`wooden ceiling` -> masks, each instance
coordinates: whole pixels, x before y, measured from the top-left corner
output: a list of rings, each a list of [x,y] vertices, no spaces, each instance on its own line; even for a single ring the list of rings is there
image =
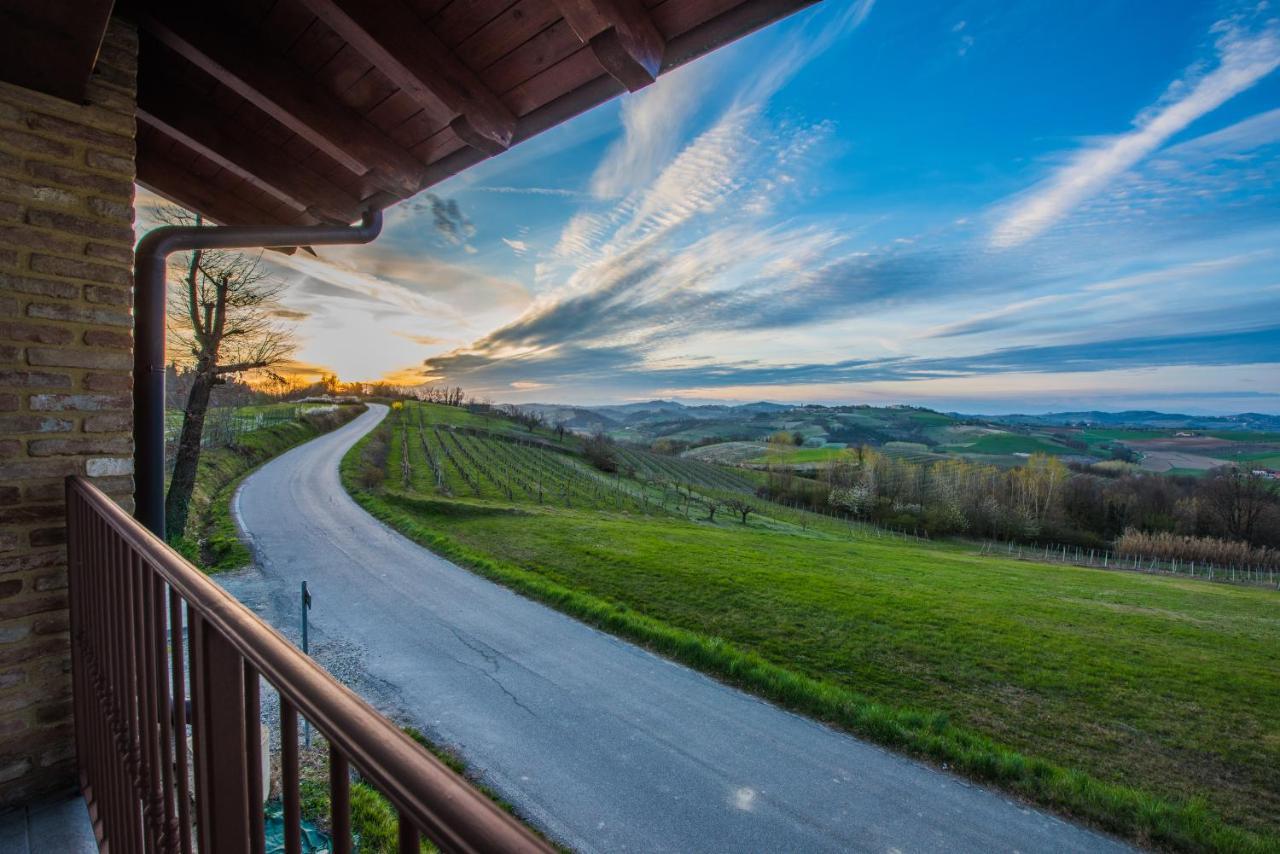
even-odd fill
[[[213,4],[158,0],[116,9],[140,27],[137,181],[158,193],[223,224],[298,224],[354,221],[365,208],[388,206],[623,92],[644,87],[660,74],[814,2],[807,0],[220,0]]]

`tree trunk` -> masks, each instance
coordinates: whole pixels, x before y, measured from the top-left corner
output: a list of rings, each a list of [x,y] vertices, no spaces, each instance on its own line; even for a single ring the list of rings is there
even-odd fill
[[[201,450],[203,426],[215,377],[206,370],[197,370],[184,413],[183,423],[175,458],[175,465],[165,503],[166,533],[169,538],[178,538],[184,534],[188,516],[189,503],[193,492]]]

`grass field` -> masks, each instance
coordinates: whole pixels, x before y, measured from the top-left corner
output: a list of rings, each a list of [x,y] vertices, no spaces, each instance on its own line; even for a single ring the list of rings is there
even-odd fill
[[[1042,453],[1058,455],[1082,453],[1042,437],[1007,433],[985,435],[968,444],[947,446],[947,450],[958,453],[975,454],[1004,455],[1022,453]]]
[[[1242,453],[1238,452],[1224,451],[1212,455],[1228,460],[1251,464],[1256,467],[1263,467],[1275,469],[1280,467],[1280,450],[1272,449]]]
[[[769,449],[763,454],[750,461],[758,464],[771,463],[789,465],[816,463],[825,463],[840,456],[847,449],[830,447],[808,448],[795,447],[779,450]]]
[[[1235,442],[1254,443],[1275,443],[1280,444],[1280,433],[1256,431],[1211,431],[1206,435]]]
[[[964,546],[852,538],[827,519],[802,527],[761,513],[744,524],[722,515],[715,524],[685,517],[637,497],[645,487],[636,482],[630,503],[604,492],[571,505],[489,493],[444,495],[429,478],[414,477],[401,489],[402,461],[394,454],[387,460],[387,492],[357,494],[370,511],[427,545],[523,592],[782,703],[895,747],[912,751],[1145,842],[1186,850],[1280,850],[1280,593],[1192,581],[980,557]],[[476,440],[468,447],[493,471],[503,449],[483,449]],[[453,415],[421,408],[428,424]],[[360,455],[363,442],[349,456],[344,473]],[[415,422],[401,416],[396,436]]]
[[[1129,440],[1136,441],[1140,440],[1157,439],[1172,436],[1175,431],[1170,430],[1110,428],[1087,428],[1081,431],[1080,437],[1085,441],[1091,444],[1098,442],[1107,442],[1117,440]]]
[[[1182,467],[1173,467],[1162,473],[1169,476],[1188,477],[1192,477],[1196,478],[1203,477],[1208,473],[1209,469],[1202,469]]]

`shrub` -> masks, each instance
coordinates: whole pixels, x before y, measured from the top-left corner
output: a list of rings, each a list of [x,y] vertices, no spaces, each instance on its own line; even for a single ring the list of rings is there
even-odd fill
[[[391,430],[387,423],[383,422],[370,436],[361,451],[358,470],[356,476],[361,487],[365,489],[376,489],[381,487],[385,479],[385,469],[390,450]]]
[[[1130,557],[1153,558],[1166,561],[1174,560],[1230,566],[1249,566],[1270,569],[1280,569],[1280,551],[1268,548],[1255,548],[1244,542],[1226,540],[1210,537],[1180,536],[1166,532],[1148,533],[1129,528],[1116,540],[1116,550],[1120,555]]]
[[[612,444],[606,435],[598,432],[584,442],[583,455],[592,466],[601,471],[609,473],[614,473],[618,471],[618,465]]]

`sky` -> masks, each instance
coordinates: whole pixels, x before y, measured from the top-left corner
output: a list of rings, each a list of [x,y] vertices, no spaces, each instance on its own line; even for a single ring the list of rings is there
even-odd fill
[[[692,402],[906,403],[971,413],[1143,408],[1199,413],[1280,412],[1280,12],[1265,2],[922,2],[918,0],[828,0],[509,150],[389,210],[383,236],[373,244],[269,259],[285,283],[286,320],[296,325],[302,371],[333,370],[343,379],[448,384],[499,402],[613,403],[664,397]]]

